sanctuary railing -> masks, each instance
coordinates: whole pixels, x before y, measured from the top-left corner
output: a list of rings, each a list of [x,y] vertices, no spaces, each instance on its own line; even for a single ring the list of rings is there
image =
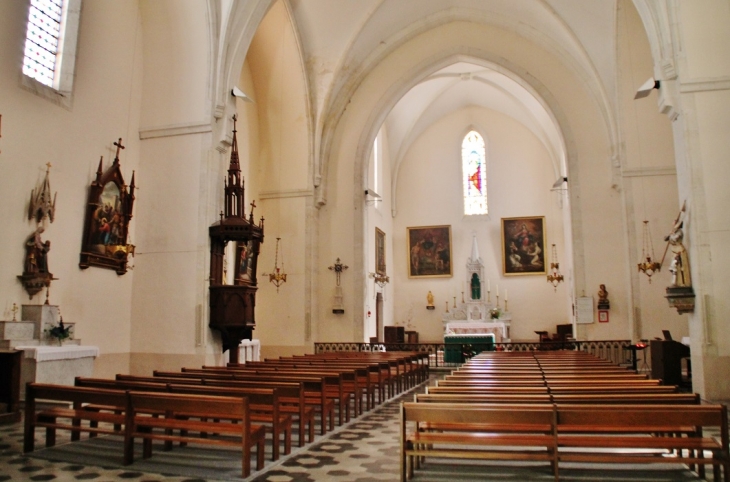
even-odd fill
[[[630,350],[631,340],[605,340],[585,341],[572,340],[568,341],[520,342],[494,343],[494,351],[521,352],[556,350],[569,350],[586,352],[616,364],[632,365],[632,357],[635,353]],[[443,362],[443,356],[445,348],[445,343],[368,343],[346,342],[315,342],[314,347],[315,353],[336,352],[342,351],[351,352],[406,351],[424,352],[429,354],[429,367],[451,367],[458,366],[458,363]],[[462,353],[468,354],[471,348],[471,344],[461,344]]]

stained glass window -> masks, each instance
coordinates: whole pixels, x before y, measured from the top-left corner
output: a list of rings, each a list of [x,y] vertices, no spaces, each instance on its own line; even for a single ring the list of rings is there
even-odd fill
[[[488,213],[487,198],[487,189],[485,159],[485,144],[481,135],[475,131],[470,131],[464,138],[462,142],[462,158],[464,197],[464,215],[479,215]]]
[[[56,76],[60,41],[62,29],[63,9],[63,0],[31,0],[29,11],[24,56],[23,73],[47,86],[55,88],[54,83]]]

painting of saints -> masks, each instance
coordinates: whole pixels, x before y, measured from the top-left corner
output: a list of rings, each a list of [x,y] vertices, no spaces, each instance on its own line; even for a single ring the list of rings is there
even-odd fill
[[[544,217],[524,217],[520,218],[502,218],[503,269],[505,275],[524,274],[545,274],[545,255],[544,251],[545,241],[545,230]]]
[[[236,270],[235,277],[235,284],[247,284],[253,281],[253,273],[252,275],[253,268],[252,264],[253,256],[253,250],[252,241],[244,243],[241,242],[237,244]]]
[[[432,226],[428,227],[407,228],[408,236],[409,277],[448,277],[452,276],[451,265],[451,237],[450,226]]]

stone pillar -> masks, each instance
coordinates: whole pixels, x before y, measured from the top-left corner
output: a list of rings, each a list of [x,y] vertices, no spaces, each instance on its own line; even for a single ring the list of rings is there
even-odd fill
[[[657,77],[661,82],[659,101],[661,110],[672,118],[674,135],[680,205],[687,200],[688,217],[684,227],[691,268],[693,287],[696,296],[694,312],[689,317],[694,390],[709,400],[730,400],[730,338],[726,335],[730,324],[730,306],[727,295],[730,279],[730,194],[727,187],[730,183],[730,137],[727,132],[730,120],[730,5],[725,0],[707,0],[700,2],[685,1],[669,4],[674,23],[665,34],[671,39],[675,72],[664,60],[655,58]]]

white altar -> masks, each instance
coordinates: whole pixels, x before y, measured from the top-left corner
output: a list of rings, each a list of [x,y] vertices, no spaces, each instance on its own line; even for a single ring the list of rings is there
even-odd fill
[[[25,387],[27,382],[49,383],[63,385],[73,385],[76,376],[89,377],[93,375],[94,365],[94,360],[99,354],[99,348],[95,346],[71,345],[56,346],[44,345],[36,346],[17,346],[16,349],[24,351],[21,367],[21,390],[20,399],[25,400]]]
[[[42,304],[44,305],[22,305],[21,316],[22,321],[12,321],[0,322],[0,344],[5,348],[11,348],[22,350],[20,399],[25,400],[25,383],[32,382],[73,385],[76,376],[93,376],[95,359],[99,354],[99,348],[95,346],[84,346],[79,339],[66,339],[61,346],[57,340],[49,339],[46,330],[60,321],[60,311],[57,305]],[[65,327],[71,327],[72,334],[74,323],[66,323]]]
[[[508,326],[503,322],[450,322],[446,324],[445,335],[491,334],[494,335],[496,343],[500,343],[509,338]]]
[[[462,300],[460,304],[455,301],[442,316],[444,335],[451,334],[485,334],[492,333],[495,337],[495,343],[510,342],[510,330],[512,315],[497,304],[492,302],[488,284],[484,285],[484,264],[479,255],[476,234],[473,235],[471,255],[466,264],[467,272],[466,283],[468,287],[466,293],[462,292]],[[497,318],[493,318],[493,312],[496,308],[498,313]],[[494,301],[498,301],[497,295]]]

